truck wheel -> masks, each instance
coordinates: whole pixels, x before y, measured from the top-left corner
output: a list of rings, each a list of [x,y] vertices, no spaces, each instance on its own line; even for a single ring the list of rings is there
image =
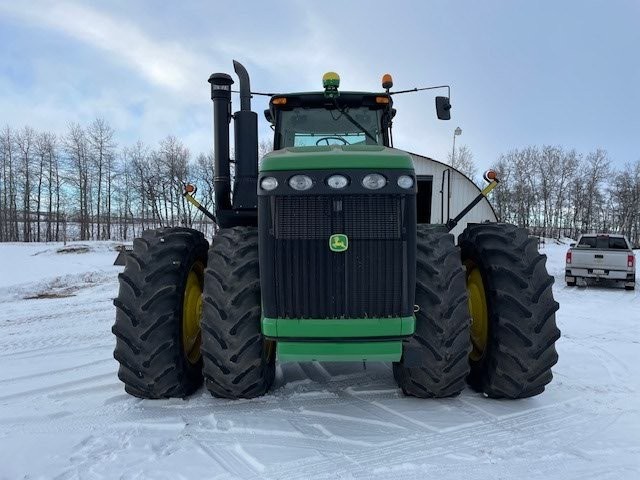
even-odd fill
[[[559,306],[553,297],[552,286],[554,279],[548,274],[545,265],[547,257],[538,253],[535,238],[529,238],[527,230],[513,225],[495,223],[471,225],[466,228],[459,238],[463,262],[466,266],[467,288],[469,292],[469,306],[472,318],[471,337],[473,347],[470,355],[471,371],[466,381],[473,389],[494,398],[524,398],[540,394],[552,379],[551,367],[559,361],[554,342],[561,336],[554,318]]]
[[[469,332],[470,322],[464,278],[464,271],[461,266],[459,249],[454,245],[454,237],[441,225],[417,225],[416,305],[420,308],[416,313],[416,330],[412,337],[404,342],[402,360],[393,364],[394,376],[399,386],[405,394],[423,398],[437,398],[458,395],[465,387],[465,378],[469,371],[468,357],[470,350]]]
[[[205,272],[202,325],[203,337],[202,343],[203,369],[206,385],[211,394],[217,397],[230,399],[253,398],[265,394],[272,385],[275,375],[275,342],[267,341],[261,333],[261,297],[260,292],[257,229],[252,227],[237,227],[220,230],[214,238]]]
[[[188,396],[202,384],[199,325],[201,295],[208,244],[201,232],[185,228],[162,228],[144,231],[141,238],[134,239],[133,252],[126,255],[125,269],[119,276],[119,293],[114,302],[116,309],[116,320],[111,332],[116,336],[115,359],[120,363],[118,375],[128,393],[137,397],[150,399]]]

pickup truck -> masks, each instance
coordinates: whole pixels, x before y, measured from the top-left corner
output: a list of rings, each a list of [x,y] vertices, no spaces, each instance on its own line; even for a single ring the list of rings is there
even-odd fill
[[[568,286],[574,286],[578,283],[585,284],[588,277],[597,281],[604,280],[611,280],[624,283],[625,289],[632,291],[635,287],[635,257],[628,240],[623,235],[607,234],[583,234],[576,244],[572,244],[566,255],[566,268],[565,279]]]

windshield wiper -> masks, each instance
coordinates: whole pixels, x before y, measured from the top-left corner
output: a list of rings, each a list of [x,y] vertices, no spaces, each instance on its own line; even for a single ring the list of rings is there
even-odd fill
[[[342,108],[339,106],[336,98],[333,98],[335,106],[341,114],[345,116],[351,123],[362,131],[367,136],[373,141],[377,144],[378,140],[365,128],[346,111],[346,107]]]

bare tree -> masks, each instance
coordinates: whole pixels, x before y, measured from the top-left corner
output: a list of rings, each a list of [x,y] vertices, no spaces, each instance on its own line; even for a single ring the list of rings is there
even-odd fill
[[[34,152],[36,137],[36,132],[30,127],[26,126],[15,135],[16,144],[20,158],[20,166],[19,170],[22,183],[22,209],[23,241],[28,242],[32,241],[31,223],[31,199],[34,180],[33,175]]]
[[[6,241],[18,241],[19,237],[19,232],[17,210],[16,160],[15,138],[11,129],[7,126],[2,131],[0,135],[0,159],[2,163],[2,199],[3,203],[1,208],[3,228],[3,235],[2,239]]]
[[[477,174],[477,168],[473,159],[473,155],[469,147],[465,145],[457,147],[453,159],[451,154],[448,155],[449,164],[454,168],[464,174],[475,182]]]
[[[70,124],[64,141],[65,149],[67,153],[70,164],[69,173],[69,182],[77,188],[78,216],[80,231],[80,240],[86,240],[91,238],[89,196],[89,179],[90,175],[89,168],[88,149],[87,138],[84,129],[78,124]]]
[[[586,163],[583,177],[585,181],[586,192],[585,201],[586,199],[585,228],[588,230],[593,227],[594,217],[596,213],[596,206],[603,203],[604,192],[603,191],[604,183],[607,179],[610,173],[610,163],[606,151],[599,149],[594,152],[589,153],[586,157],[585,162]]]
[[[96,199],[95,203],[96,209],[97,239],[103,239],[110,238],[111,221],[110,217],[111,187],[111,169],[115,152],[114,131],[104,119],[97,118],[87,127],[86,132],[88,143],[88,153],[90,157],[95,180]]]
[[[36,192],[36,210],[35,214],[36,222],[36,241],[41,242],[41,218],[42,196],[43,185],[45,168],[47,156],[47,142],[45,138],[46,133],[40,133],[36,135],[35,144],[35,151],[37,163],[37,169],[38,173],[36,179],[37,183]]]
[[[261,161],[264,156],[272,151],[273,151],[273,142],[270,138],[269,140],[261,140],[258,145],[258,156],[259,162]]]

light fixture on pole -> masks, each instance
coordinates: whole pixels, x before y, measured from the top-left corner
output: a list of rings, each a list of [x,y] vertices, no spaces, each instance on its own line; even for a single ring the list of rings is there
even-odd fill
[[[458,127],[454,130],[453,139],[453,146],[451,162],[451,166],[454,166],[455,152],[455,146],[456,136],[458,136],[462,134],[462,129],[459,127]]]

